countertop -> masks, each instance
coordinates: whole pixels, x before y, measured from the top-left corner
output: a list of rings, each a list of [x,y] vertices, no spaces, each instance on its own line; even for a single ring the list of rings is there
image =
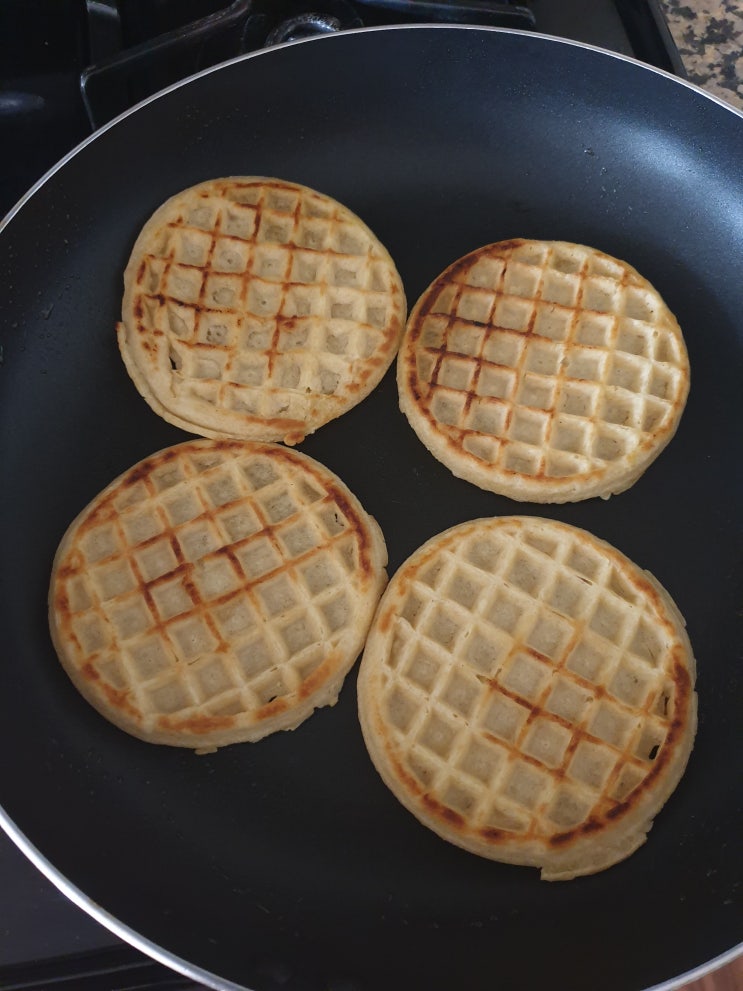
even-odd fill
[[[743,111],[743,2],[739,0],[659,0],[690,81],[714,94],[736,108]]]

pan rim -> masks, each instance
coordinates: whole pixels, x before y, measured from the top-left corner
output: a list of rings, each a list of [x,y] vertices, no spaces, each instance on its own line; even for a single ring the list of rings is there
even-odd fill
[[[237,984],[203,969],[168,951],[124,923],[88,896],[58,869],[50,861],[28,838],[0,804],[0,826],[6,834],[41,873],[64,895],[78,907],[116,936],[151,958],[193,980],[203,983],[217,991],[250,991],[245,985]]]
[[[626,62],[682,85],[741,118],[743,113],[721,98],[684,79],[632,57],[593,45],[541,33],[513,29],[471,25],[412,24],[365,28],[297,40],[241,55],[202,70],[146,98],[109,121],[73,148],[37,180],[0,222],[0,235],[28,201],[65,165],[98,137],[137,111],[176,90],[212,73],[233,65],[279,49],[337,37],[341,34],[360,34],[384,31],[463,30],[519,36],[583,49]],[[21,851],[67,898],[115,935],[155,960],[191,979],[199,981],[220,991],[248,991],[245,985],[237,984],[201,968],[166,950],[127,925],[95,902],[75,885],[34,846],[0,803],[0,826]],[[701,978],[743,955],[743,941],[718,956],[686,973],[646,989],[646,991],[674,991],[690,981]]]
[[[149,104],[201,78],[235,64],[266,55],[281,49],[308,44],[318,44],[346,36],[396,31],[440,30],[445,31],[471,31],[516,36],[582,49],[625,62],[687,88],[737,116],[743,120],[743,112],[717,95],[688,80],[631,56],[596,45],[539,32],[483,25],[430,23],[416,23],[363,27],[301,38],[239,55],[194,73],[140,101],[110,120],[76,145],[45,172],[20,198],[0,220],[0,235],[22,208],[42,186],[88,145],[120,122]]]
[[[197,966],[162,947],[124,923],[88,896],[51,863],[17,826],[0,803],[0,826],[21,851],[56,888],[78,907],[120,939],[154,960],[192,980],[201,982],[217,991],[252,991],[246,985],[238,984]],[[642,991],[678,991],[691,982],[701,979],[743,956],[743,940],[740,943],[699,966],[662,983],[650,986]]]

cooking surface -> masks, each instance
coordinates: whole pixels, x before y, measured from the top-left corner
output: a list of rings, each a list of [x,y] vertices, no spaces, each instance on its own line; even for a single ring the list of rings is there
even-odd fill
[[[22,857],[11,843],[3,837],[0,846],[0,871],[3,875],[21,879],[17,886],[21,896],[15,900],[8,918],[0,916],[0,965],[11,964],[21,965],[32,959],[54,961],[60,956],[100,949],[107,950],[120,945],[112,935],[76,908],[38,873],[35,868]],[[125,957],[136,963],[141,959],[125,946],[122,950]]]

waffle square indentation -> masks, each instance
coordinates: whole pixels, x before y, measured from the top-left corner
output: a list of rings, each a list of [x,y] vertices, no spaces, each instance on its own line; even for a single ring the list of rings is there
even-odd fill
[[[523,761],[516,761],[504,784],[504,795],[512,801],[526,809],[532,810],[548,795],[552,788],[552,784],[549,775]]]
[[[249,537],[261,528],[260,524],[253,510],[243,502],[239,507],[220,516],[219,520],[230,542],[236,543]]]
[[[385,709],[386,715],[393,727],[403,734],[407,734],[419,710],[419,705],[417,700],[411,697],[399,686],[395,686],[385,698]]]
[[[573,634],[573,626],[558,617],[559,616],[542,613],[526,638],[526,644],[552,660],[559,660],[562,656],[565,649]]]
[[[464,648],[464,659],[476,671],[488,677],[494,677],[508,651],[509,643],[503,638],[486,631],[481,631],[476,629],[466,641]]]
[[[626,619],[626,613],[624,609],[619,608],[606,596],[602,596],[597,604],[589,621],[589,628],[613,644],[617,644],[621,642]]]
[[[541,290],[541,298],[546,301],[559,304],[568,307],[576,306],[581,281],[577,275],[565,273],[554,269],[548,269],[544,271]]]
[[[608,690],[615,698],[629,706],[634,707],[642,706],[649,692],[650,680],[638,665],[624,661],[615,672],[608,686]]]
[[[451,649],[452,646],[460,630],[460,623],[456,617],[441,609],[434,612],[429,619],[424,629],[425,635],[444,648]]]
[[[537,336],[555,341],[565,341],[569,336],[575,315],[572,310],[552,305],[539,304],[537,308],[532,332]]]
[[[492,292],[471,288],[463,291],[457,304],[456,313],[460,319],[481,324],[487,324],[491,316],[494,300]]]
[[[573,724],[579,724],[586,713],[592,698],[589,691],[563,677],[557,677],[545,703],[545,709],[549,712],[560,717]]]
[[[149,630],[153,625],[153,619],[145,605],[136,597],[123,601],[111,609],[110,617],[119,638],[123,640],[131,639]]]
[[[628,645],[630,651],[638,658],[646,664],[652,667],[659,667],[663,660],[667,649],[658,630],[644,619],[640,619],[633,635]]]
[[[449,581],[446,592],[447,596],[464,608],[471,611],[474,607],[483,589],[482,583],[474,579],[470,573],[462,570],[457,570]]]
[[[244,634],[254,628],[258,621],[255,610],[247,596],[244,593],[231,598],[225,603],[215,606],[214,611],[215,620],[223,636],[227,639]]]
[[[248,246],[240,238],[220,237],[216,241],[212,257],[212,266],[214,271],[228,273],[245,273],[250,255]]]
[[[149,694],[152,708],[159,713],[170,715],[190,707],[194,702],[180,681],[173,680],[151,690]]]
[[[260,536],[235,549],[235,555],[248,578],[254,580],[266,575],[280,567],[282,563],[281,558],[269,538]]]
[[[524,363],[525,370],[544,376],[555,376],[559,369],[563,354],[563,350],[561,346],[551,342],[543,341],[533,338],[527,346]]]
[[[282,672],[278,670],[271,670],[265,675],[256,679],[251,687],[258,700],[260,705],[268,705],[272,702],[289,694],[291,690]]]
[[[162,640],[159,636],[152,636],[130,646],[127,652],[133,664],[138,677],[144,681],[149,680],[159,675],[173,664]]]
[[[133,513],[124,517],[122,523],[128,542],[132,545],[140,544],[162,533],[165,527],[154,509],[145,509],[140,512]]]
[[[80,642],[84,651],[89,655],[94,654],[102,650],[107,646],[109,638],[106,628],[101,618],[97,615],[78,617],[73,624],[74,633]],[[127,621],[122,621],[120,626],[117,622],[117,630],[128,629]],[[146,627],[142,626],[127,635],[133,636]]]
[[[530,702],[535,702],[552,675],[552,667],[527,654],[520,652],[512,656],[499,674],[499,682],[511,692]]]
[[[581,739],[566,771],[572,779],[601,794],[605,787],[609,776],[617,762],[617,754],[607,748]]]
[[[507,752],[503,747],[486,741],[471,737],[458,765],[460,769],[470,776],[487,785],[494,781],[504,765]]]
[[[438,348],[443,345],[445,335],[448,329],[447,351],[451,353],[466,356],[476,356],[480,354],[483,348],[483,342],[486,338],[486,332],[484,328],[470,325],[455,320],[450,327],[448,321],[442,318],[430,317],[425,321],[422,339],[422,344],[427,347]]]
[[[494,437],[504,437],[508,418],[508,408],[506,404],[495,401],[490,401],[486,398],[474,397],[471,403],[466,424],[466,428]]]
[[[561,786],[556,792],[547,810],[547,815],[560,829],[567,830],[574,828],[586,819],[591,809],[591,803],[580,795],[576,790],[566,786]]]
[[[151,589],[151,595],[161,619],[167,621],[176,616],[189,612],[193,606],[193,601],[180,576],[170,580],[159,583]]]
[[[326,590],[339,584],[341,579],[336,566],[329,555],[322,555],[313,559],[304,567],[300,571],[308,590],[312,596],[317,596]]]
[[[176,644],[182,657],[188,662],[194,660],[198,657],[214,651],[218,645],[216,640],[209,627],[201,616],[191,616],[181,620],[175,620],[168,628],[169,634]]]
[[[559,573],[546,599],[547,603],[558,612],[570,619],[581,617],[590,598],[587,585],[579,579],[572,576],[568,573]]]
[[[254,246],[250,263],[250,270],[257,276],[266,281],[275,281],[283,284],[287,279],[292,256],[290,251],[278,245],[264,243]]]
[[[467,718],[471,717],[481,693],[481,687],[477,681],[455,670],[441,693],[441,701],[452,710]]]
[[[440,758],[445,760],[449,758],[456,739],[459,734],[459,730],[436,713],[432,713],[424,723],[419,736],[419,744]]]
[[[474,372],[474,365],[470,362],[459,358],[447,357],[442,362],[438,377],[438,383],[448,388],[459,391],[468,391]]]
[[[414,653],[405,674],[410,681],[425,691],[429,691],[435,683],[441,664],[433,655],[419,647]]]
[[[619,749],[623,749],[636,722],[636,718],[625,712],[619,710],[617,706],[604,703],[600,703],[587,728],[591,734]]]
[[[525,610],[525,606],[515,599],[503,593],[498,593],[485,614],[485,618],[498,629],[509,635],[513,635],[519,621]]]
[[[220,548],[221,542],[219,535],[213,526],[206,522],[196,522],[177,531],[177,539],[185,559],[192,562],[196,561]]]
[[[165,293],[175,301],[187,304],[197,303],[201,295],[203,276],[199,269],[174,264],[170,267],[165,278]]]
[[[198,686],[200,696],[202,700],[206,701],[231,690],[234,686],[231,675],[222,660],[217,657],[212,657],[192,667],[192,674]]]
[[[122,596],[131,591],[135,588],[135,578],[129,564],[124,560],[117,560],[110,564],[97,568],[93,573],[93,579],[98,588],[100,598],[105,601]]]
[[[281,636],[285,643],[290,655],[298,654],[321,639],[315,623],[309,615],[303,615],[281,629]]]
[[[513,586],[534,597],[544,582],[545,577],[540,564],[529,555],[525,554],[522,550],[517,550],[507,576],[507,581]]]
[[[271,668],[275,662],[275,650],[266,643],[264,639],[258,638],[250,642],[240,645],[234,651],[243,674],[249,681]]]
[[[352,607],[345,593],[342,591],[334,597],[320,605],[320,612],[323,618],[327,632],[331,635],[346,627],[351,617],[352,611]]]
[[[257,593],[266,615],[272,617],[282,615],[297,606],[299,601],[295,590],[287,575],[283,574],[257,585]]]
[[[568,747],[572,739],[572,732],[553,720],[543,717],[539,717],[532,723],[522,746],[523,752],[539,761],[546,766],[552,768],[560,767]]]
[[[482,722],[483,728],[507,743],[514,743],[528,716],[530,710],[499,694],[493,700],[485,712]]]

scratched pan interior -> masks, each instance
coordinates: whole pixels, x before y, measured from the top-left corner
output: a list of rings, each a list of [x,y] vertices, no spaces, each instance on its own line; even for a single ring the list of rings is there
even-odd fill
[[[141,947],[214,984],[264,989],[480,988],[492,980],[513,990],[549,986],[577,991],[629,991],[673,980],[736,946],[740,938],[740,616],[741,258],[743,254],[743,117],[700,92],[633,62],[556,40],[494,30],[416,27],[319,38],[229,64],[157,98],[99,135],[46,180],[2,231],[0,412],[1,522],[0,803],[24,850],[34,844],[50,876],[81,891],[88,910]],[[691,358],[692,391],[677,437],[636,486],[618,497],[562,507],[518,505],[457,480],[424,451],[398,410],[392,373],[365,402],[300,445],[340,474],[378,520],[387,538],[391,572],[424,540],[448,526],[481,515],[532,512],[583,526],[613,543],[666,584],[685,615],[699,663],[700,731],[686,775],[658,819],[645,846],[624,863],[594,877],[548,885],[529,869],[491,863],[448,845],[416,822],[385,789],[366,755],[356,717],[355,672],[349,676],[336,707],[319,711],[298,730],[205,756],[142,744],[111,726],[78,697],[57,662],[46,629],[45,596],[53,552],[68,522],[108,481],[140,458],[187,435],[161,421],[138,396],[118,356],[113,327],[119,313],[122,271],[139,227],[162,200],[191,183],[222,174],[272,174],[313,186],[349,204],[384,240],[399,267],[411,303],[448,262],[486,242],[518,235],[586,242],[632,262],[660,289],[683,325]]]

